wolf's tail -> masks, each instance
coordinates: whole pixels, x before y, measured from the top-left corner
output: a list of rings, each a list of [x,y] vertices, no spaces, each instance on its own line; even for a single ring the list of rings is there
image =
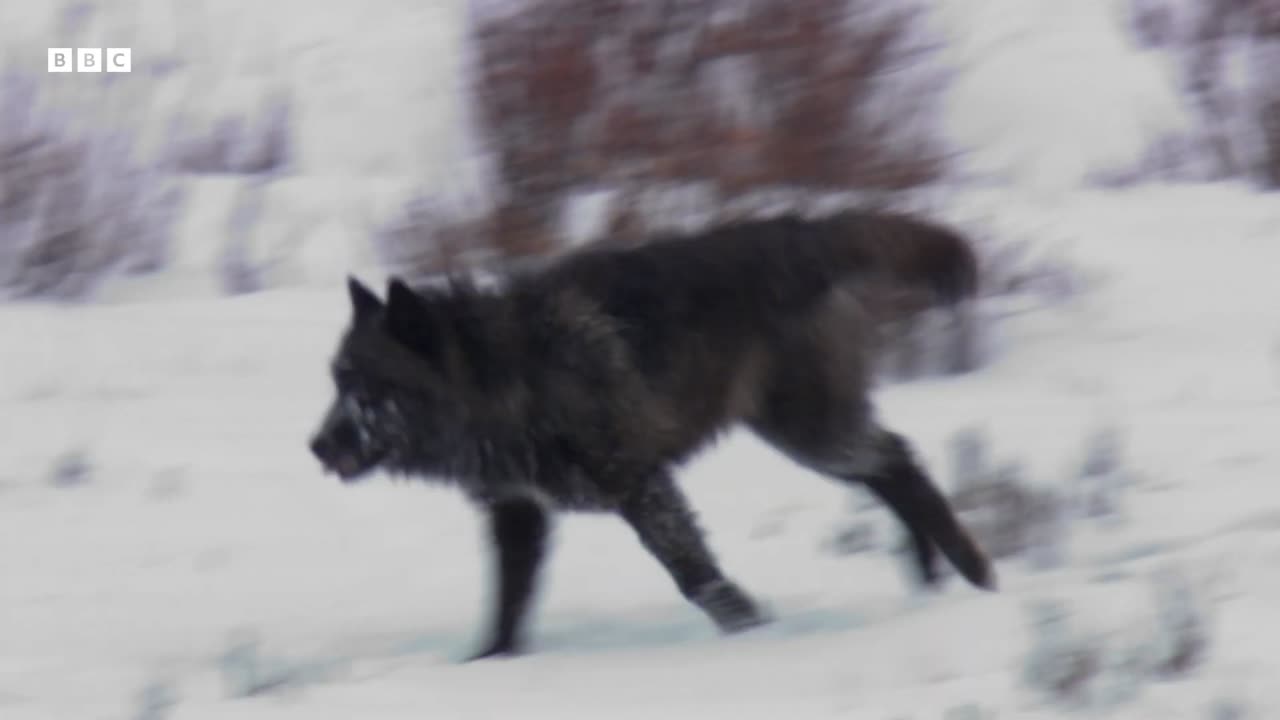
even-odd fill
[[[889,290],[924,294],[926,304],[938,306],[953,306],[977,294],[979,287],[979,262],[973,247],[968,240],[956,231],[938,224],[905,214],[878,212],[851,212],[838,216],[840,242],[859,259],[873,283]]]

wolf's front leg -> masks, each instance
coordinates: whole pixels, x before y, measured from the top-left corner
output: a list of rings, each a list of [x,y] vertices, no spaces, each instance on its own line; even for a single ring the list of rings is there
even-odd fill
[[[498,656],[519,654],[522,642],[521,631],[546,550],[550,520],[548,511],[536,497],[521,495],[495,501],[490,507],[491,539],[496,554],[497,588],[487,643],[466,661]]]
[[[735,583],[724,576],[706,542],[686,499],[669,474],[662,473],[650,478],[623,502],[620,510],[623,517],[634,529],[643,545],[668,571],[681,593],[710,617],[722,632],[736,632],[760,625],[769,620],[767,614]]]

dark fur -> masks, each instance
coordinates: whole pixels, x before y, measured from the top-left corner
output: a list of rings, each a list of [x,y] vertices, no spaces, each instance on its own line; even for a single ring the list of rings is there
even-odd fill
[[[490,514],[499,585],[488,641],[475,657],[517,652],[526,608],[537,583],[552,510],[615,512],[633,527],[639,540],[670,573],[678,589],[726,632],[753,626],[767,619],[751,598],[721,572],[671,474],[722,431],[741,423],[799,463],[847,484],[863,483],[903,521],[913,539],[919,571],[927,583],[937,582],[937,549],[975,586],[994,588],[991,564],[958,522],[903,438],[877,424],[869,397],[868,322],[856,293],[864,283],[887,282],[930,290],[938,302],[953,303],[974,292],[977,265],[964,239],[942,228],[899,215],[852,213],[817,222],[792,218],[741,223],[689,237],[659,239],[635,248],[587,250],[565,256],[539,271],[514,275],[499,289],[483,290],[458,280],[441,289],[414,291],[397,278],[389,282],[386,303],[352,279],[353,320],[332,363],[338,396],[311,448],[325,466],[350,482],[377,468],[455,483]]]

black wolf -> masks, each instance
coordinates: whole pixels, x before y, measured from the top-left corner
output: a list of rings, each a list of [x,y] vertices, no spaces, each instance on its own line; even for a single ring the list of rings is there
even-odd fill
[[[727,633],[765,623],[767,613],[721,571],[671,473],[728,427],[744,426],[797,462],[843,483],[864,485],[887,505],[908,529],[919,574],[928,585],[938,581],[938,550],[975,586],[994,590],[993,568],[916,459],[906,439],[878,424],[869,395],[869,325],[858,296],[860,285],[879,281],[928,289],[944,304],[972,295],[977,282],[974,255],[963,239],[947,229],[906,216],[848,212],[822,221],[794,218],[747,221],[692,235],[656,239],[639,247],[583,249],[484,289],[455,276],[441,287],[412,289],[399,277],[389,280],[385,302],[353,278],[347,282],[354,313],[331,367],[338,395],[310,446],[325,468],[349,483],[377,468],[454,483],[488,513],[496,556],[498,588],[489,638],[474,658],[519,652],[523,620],[546,550],[552,511],[616,512],[671,575],[679,591]]]

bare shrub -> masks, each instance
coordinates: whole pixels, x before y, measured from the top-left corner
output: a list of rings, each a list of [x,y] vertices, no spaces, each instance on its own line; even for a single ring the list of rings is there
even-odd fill
[[[0,75],[0,288],[12,297],[85,298],[100,280],[110,271],[145,272],[161,267],[181,200],[178,186],[156,169],[139,164],[134,158],[133,139],[126,131],[108,128],[86,131],[73,127],[71,109],[43,108],[40,83],[33,74],[11,69]]]
[[[1064,600],[1043,600],[1031,605],[1032,643],[1023,665],[1022,682],[1052,704],[1076,710],[1113,710],[1139,697],[1145,683],[1151,679],[1146,648],[1151,639],[1138,633],[1124,630],[1103,631],[1080,619],[1071,605]]]
[[[1072,609],[1062,601],[1047,600],[1031,605],[1032,645],[1023,664],[1022,679],[1025,684],[1055,702],[1074,707],[1084,707],[1088,702],[1090,684],[1098,674],[1102,666],[1102,651],[1098,644],[1084,634],[1073,623]]]
[[[1066,563],[1072,520],[1087,518],[1112,523],[1124,521],[1126,510],[1125,495],[1132,483],[1132,474],[1124,463],[1122,435],[1113,426],[1103,425],[1086,436],[1080,465],[1069,472],[1066,488],[1038,487],[1030,483],[1018,463],[995,464],[991,458],[986,435],[976,428],[964,428],[953,434],[949,447],[953,481],[952,501],[984,548],[995,558],[1023,557],[1033,569],[1044,570],[1061,567]]]
[[[1157,631],[1153,644],[1151,672],[1159,678],[1174,678],[1187,675],[1203,663],[1211,645],[1211,616],[1207,601],[1185,573],[1173,568],[1165,568],[1153,574],[1149,584],[1154,607]]]
[[[1061,566],[1065,561],[1065,545],[1069,529],[1064,502],[1057,492],[1031,485],[1018,463],[1008,463],[996,468],[988,463],[985,438],[976,430],[967,428],[953,436],[951,447],[953,471],[957,480],[950,500],[980,545],[995,559],[1023,556],[1037,569],[1048,569]]]
[[[1211,610],[1206,598],[1184,571],[1170,567],[1156,572],[1146,581],[1147,601],[1135,608],[1137,615],[1120,617],[1100,616],[1086,623],[1068,602],[1058,599],[1042,600],[1031,606],[1032,642],[1023,664],[1022,681],[1052,703],[1078,708],[1101,709],[1115,708],[1137,698],[1146,684],[1189,676],[1205,662],[1212,641]]]
[[[390,272],[415,282],[446,272],[487,263],[498,255],[517,257],[536,253],[538,248],[521,247],[516,241],[530,237],[527,233],[517,232],[505,236],[498,233],[503,215],[487,214],[477,209],[450,205],[423,194],[417,194],[402,206],[399,216],[374,228],[374,242],[381,264]],[[508,223],[516,222],[509,216],[505,216]]]
[[[173,171],[200,174],[242,174],[253,175],[279,173],[286,169],[292,157],[292,129],[294,102],[291,94],[283,87],[273,87],[263,91],[247,109],[235,108],[202,116],[198,113],[178,112],[169,118],[168,163]]]
[[[1181,88],[1200,118],[1201,142],[1220,176],[1249,177],[1270,188],[1280,187],[1280,80],[1272,70],[1280,60],[1280,7],[1272,0],[1211,0],[1199,3],[1184,3],[1173,0],[1128,0],[1131,31],[1140,45],[1172,54],[1177,64]]]
[[[1124,464],[1123,439],[1118,429],[1109,425],[1100,427],[1087,437],[1083,455],[1077,475],[1079,485],[1078,494],[1079,512],[1086,517],[1113,522],[1122,521],[1126,512],[1126,492],[1133,481]]]
[[[986,479],[954,495],[953,500],[958,511],[965,514],[968,524],[977,539],[993,558],[1007,558],[1021,555],[1045,546],[1055,547],[1061,544],[1060,534],[1064,531],[1061,498],[1050,490],[1037,488],[1027,483],[1018,464],[1007,464]],[[1052,566],[1061,565],[1060,553],[1045,552],[1035,558],[1037,563]]]
[[[951,501],[980,545],[996,560],[1022,555],[1040,541],[1048,541],[1043,532],[1060,509],[1056,497],[1047,492],[1031,487],[1018,464],[993,465],[988,456],[988,444],[986,436],[976,428],[964,428],[952,435],[950,444],[952,479]]]
[[[669,0],[658,4],[641,0],[540,0],[497,14],[474,16],[471,28],[473,63],[472,94],[481,134],[492,151],[504,201],[497,211],[498,238],[520,237],[520,250],[557,245],[554,223],[559,207],[574,190],[597,186],[618,187],[626,199],[652,184],[710,183],[720,204],[764,187],[796,187],[807,191],[856,188],[903,189],[931,182],[941,176],[944,160],[932,133],[928,90],[937,78],[902,70],[929,48],[917,33],[916,12],[910,8],[888,11],[866,0],[837,5],[820,0],[767,0],[760,2]],[[613,230],[625,236],[635,232],[637,209],[618,202]]]
[[[1018,296],[1025,296],[1052,302],[1059,302],[1075,296],[1086,288],[1090,279],[1085,271],[1052,244],[1030,237],[1013,235],[999,238],[984,237],[977,240],[981,286],[980,294],[984,298]]]

